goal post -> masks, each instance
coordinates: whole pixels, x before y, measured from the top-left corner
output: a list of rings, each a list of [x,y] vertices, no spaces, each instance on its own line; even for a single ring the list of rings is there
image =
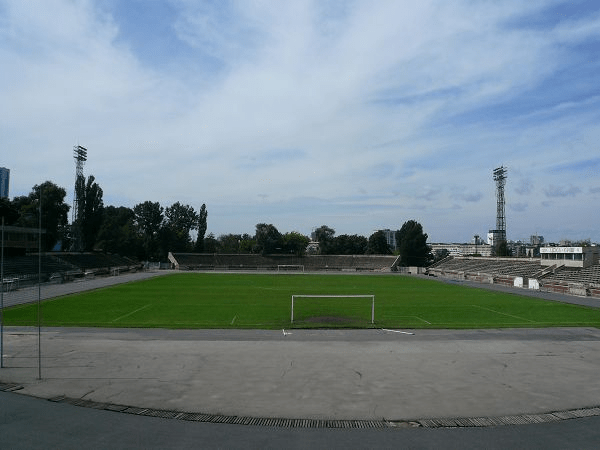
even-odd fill
[[[318,299],[326,299],[326,302],[330,301],[335,302],[335,298],[341,300],[339,306],[335,306],[339,312],[344,317],[347,313],[350,317],[358,310],[359,316],[367,318],[370,314],[370,323],[374,325],[375,311],[375,295],[371,294],[359,295],[332,295],[328,294],[322,295],[318,294],[306,295],[291,295],[291,324],[298,320],[298,300],[305,299],[311,300],[312,305],[307,308],[306,306],[302,309],[308,309],[307,314],[316,318],[321,312],[319,305],[323,305],[323,302],[318,302]],[[370,299],[366,306],[362,301],[358,304],[350,304],[359,299]],[[328,307],[323,310],[329,311]],[[335,319],[330,317],[329,320]]]

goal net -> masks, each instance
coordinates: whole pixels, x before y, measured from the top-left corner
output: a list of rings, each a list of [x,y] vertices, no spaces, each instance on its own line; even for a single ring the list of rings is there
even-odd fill
[[[277,265],[277,270],[278,272],[287,271],[297,271],[304,272],[304,265]]]
[[[291,322],[294,326],[317,327],[362,327],[374,325],[375,304],[375,295],[291,295]]]

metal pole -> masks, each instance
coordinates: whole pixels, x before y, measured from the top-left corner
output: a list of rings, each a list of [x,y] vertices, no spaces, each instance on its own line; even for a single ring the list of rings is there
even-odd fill
[[[0,266],[0,368],[4,368],[3,361],[3,318],[4,300],[3,296],[4,290],[4,229],[4,215],[2,216],[1,237]]]
[[[38,246],[38,309],[37,313],[38,327],[38,378],[40,381],[42,377],[41,372],[41,247],[42,249],[41,242],[42,208],[42,187],[40,184],[39,205],[39,213]]]
[[[372,318],[371,323],[374,324],[374,311],[375,313],[374,306],[374,301],[375,297],[373,295],[372,297]]]

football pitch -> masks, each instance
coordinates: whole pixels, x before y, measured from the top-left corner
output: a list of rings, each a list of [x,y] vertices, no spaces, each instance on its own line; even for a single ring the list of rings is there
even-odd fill
[[[435,280],[394,275],[364,276],[353,275],[180,273],[81,293],[42,302],[40,308],[41,326],[73,327],[166,328],[177,329],[217,328],[278,329],[301,328],[400,328],[408,329],[441,328],[574,327],[586,326],[600,327],[600,309],[541,300],[529,297],[442,283]],[[33,326],[38,324],[38,304],[27,304],[4,309],[4,325]],[[299,298],[295,300],[293,324],[291,322],[291,295],[346,295],[350,297]],[[371,323],[371,298],[353,297],[360,295],[374,295],[374,323]]]

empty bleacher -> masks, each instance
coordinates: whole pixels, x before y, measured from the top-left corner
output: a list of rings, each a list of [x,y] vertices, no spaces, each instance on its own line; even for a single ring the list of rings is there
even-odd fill
[[[509,285],[516,285],[515,279],[520,278],[524,288],[528,287],[526,280],[535,279],[540,290],[544,291],[576,295],[600,297],[600,265],[595,265],[584,269],[566,268],[562,266],[558,267],[554,266],[550,267],[542,266],[540,260],[524,260],[508,258],[483,258],[461,257],[449,257],[428,268],[428,274],[451,279],[476,281],[486,283]]]
[[[37,276],[41,266],[41,274],[48,275],[53,273],[77,270],[76,267],[53,256],[47,255],[42,255],[41,258],[36,255],[30,256],[21,256],[9,257],[4,259],[4,277],[7,278],[11,277],[24,278],[31,276]]]
[[[38,283],[40,279],[44,282],[61,282],[88,275],[105,275],[129,271],[138,267],[139,263],[127,258],[116,255],[112,255],[88,253],[67,253],[58,252],[39,255],[35,254],[23,256],[12,256],[4,258],[3,271],[3,284],[5,288],[23,287]]]
[[[392,256],[366,255],[314,255],[301,257],[290,255],[223,254],[169,253],[169,258],[176,269],[183,270],[277,270],[278,266],[289,265],[287,266],[302,265],[305,271],[389,271],[394,263],[396,257]]]

